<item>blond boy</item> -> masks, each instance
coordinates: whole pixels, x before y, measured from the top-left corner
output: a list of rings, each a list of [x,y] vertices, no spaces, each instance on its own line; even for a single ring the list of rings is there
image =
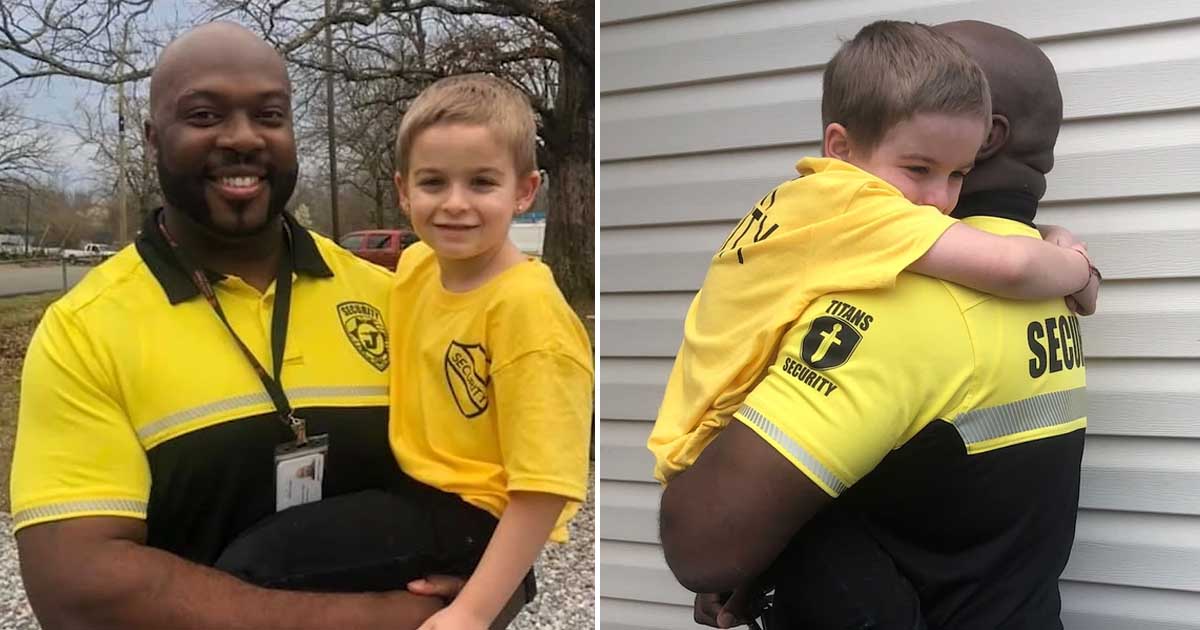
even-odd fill
[[[525,96],[499,79],[481,74],[444,78],[418,96],[402,121],[396,145],[398,199],[422,242],[407,249],[398,264],[389,325],[394,353],[391,380],[390,440],[397,459],[407,476],[461,500],[438,516],[450,529],[481,514],[490,526],[448,544],[487,544],[460,595],[421,628],[487,628],[524,581],[546,539],[566,541],[566,525],[585,496],[592,401],[592,359],[587,333],[560,293],[547,266],[523,255],[507,237],[512,217],[529,209],[541,182],[535,159],[535,121]],[[419,579],[409,587],[419,593],[428,586]]]

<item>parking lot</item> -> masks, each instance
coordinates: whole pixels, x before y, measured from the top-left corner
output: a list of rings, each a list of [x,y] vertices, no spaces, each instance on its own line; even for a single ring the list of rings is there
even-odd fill
[[[62,264],[55,262],[41,263],[31,266],[9,262],[0,262],[0,297],[47,291],[62,291],[64,287]],[[84,265],[67,265],[66,270],[67,288],[75,285],[92,267]]]

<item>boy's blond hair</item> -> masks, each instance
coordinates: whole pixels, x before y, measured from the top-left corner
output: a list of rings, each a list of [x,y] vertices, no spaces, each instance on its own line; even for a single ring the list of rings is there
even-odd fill
[[[853,39],[843,44],[826,67],[823,76],[822,114],[823,128],[834,122],[844,126],[853,145],[869,152],[876,148],[892,127],[919,113],[979,115],[989,128],[991,117],[991,96],[984,72],[958,42],[927,25],[883,20],[864,26]]]
[[[536,124],[531,106],[525,94],[503,80],[484,74],[468,74],[443,78],[421,92],[404,115],[398,131],[395,147],[396,169],[402,176],[406,176],[413,142],[420,132],[440,123],[452,123],[481,125],[490,129],[512,152],[517,173],[524,174],[537,170],[536,157]]]

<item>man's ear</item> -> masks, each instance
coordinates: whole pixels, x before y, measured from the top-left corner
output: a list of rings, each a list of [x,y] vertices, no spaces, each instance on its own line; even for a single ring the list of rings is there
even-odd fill
[[[157,158],[157,134],[151,120],[148,117],[143,123],[143,140],[145,147],[146,154],[150,162],[156,162]]]
[[[839,123],[831,123],[825,127],[823,139],[822,154],[824,157],[835,158],[844,161],[849,161],[850,155],[850,141],[845,127]]]
[[[399,172],[394,172],[394,176],[393,179],[396,191],[398,203],[402,212],[411,220],[411,215],[408,209],[409,205],[403,178]]]
[[[991,127],[987,136],[976,157],[976,162],[984,161],[991,158],[1007,145],[1010,137],[1010,130],[1009,121],[1006,116],[999,114],[993,114]]]

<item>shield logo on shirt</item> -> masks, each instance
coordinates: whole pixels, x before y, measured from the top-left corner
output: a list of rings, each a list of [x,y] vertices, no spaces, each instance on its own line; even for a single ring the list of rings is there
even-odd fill
[[[337,307],[341,323],[350,343],[363,358],[380,372],[385,371],[389,365],[388,339],[385,322],[380,310],[367,302],[341,302]]]
[[[840,319],[830,316],[820,316],[813,321],[808,332],[802,341],[801,356],[810,367],[816,370],[832,369],[845,363],[861,340],[861,335],[856,327]]]
[[[490,383],[490,360],[484,347],[480,344],[463,344],[452,340],[447,349],[444,362],[446,377],[451,395],[462,414],[467,418],[473,418],[483,413],[488,408],[488,397],[487,388]]]

